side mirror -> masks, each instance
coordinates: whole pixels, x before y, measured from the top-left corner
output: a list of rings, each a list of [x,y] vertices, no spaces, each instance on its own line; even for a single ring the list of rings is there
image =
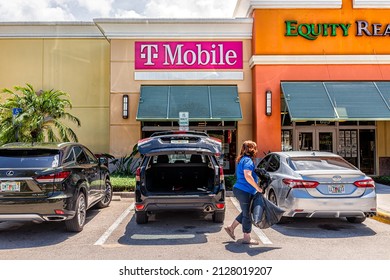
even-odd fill
[[[98,161],[99,159],[99,165],[104,165],[108,167],[108,159],[105,157],[99,157]]]

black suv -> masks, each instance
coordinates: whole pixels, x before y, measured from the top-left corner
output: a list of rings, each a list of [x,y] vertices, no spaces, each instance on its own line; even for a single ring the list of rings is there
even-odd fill
[[[218,159],[221,152],[221,140],[209,137],[206,133],[194,132],[172,131],[152,134],[150,138],[141,139],[138,143],[138,150],[142,156],[140,166],[136,172],[135,207],[136,223],[141,224],[148,223],[148,215],[153,212],[170,210],[175,211],[197,210],[212,214],[213,221],[217,223],[223,223],[225,215],[225,192],[223,168]]]
[[[103,158],[97,159],[93,153],[84,146],[77,143],[12,143],[0,146],[0,221],[30,221],[34,222],[55,221],[65,221],[67,230],[78,232],[82,230],[86,220],[86,210],[95,205],[100,208],[108,207],[112,198],[112,187],[110,182],[109,171]]]

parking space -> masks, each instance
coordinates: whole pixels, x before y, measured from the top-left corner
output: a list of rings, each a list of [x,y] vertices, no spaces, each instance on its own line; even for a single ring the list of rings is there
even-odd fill
[[[222,224],[213,223],[210,215],[187,212],[167,212],[151,216],[149,224],[139,225],[135,222],[133,203],[132,198],[123,198],[119,201],[113,201],[109,208],[89,211],[87,224],[81,233],[68,233],[61,223],[23,224],[0,223],[0,259],[73,259],[112,260],[116,259],[153,260],[159,259],[164,260],[186,259],[197,260],[220,259],[232,260],[237,259],[373,259],[381,259],[389,254],[390,246],[387,241],[389,237],[388,225],[369,219],[362,224],[352,224],[342,219],[292,219],[264,230],[255,230],[252,234],[254,238],[260,241],[260,246],[251,246],[240,244],[230,239],[225,232]],[[231,223],[238,213],[234,198],[227,198],[227,210],[225,224]],[[236,236],[240,238],[240,228],[236,232]]]

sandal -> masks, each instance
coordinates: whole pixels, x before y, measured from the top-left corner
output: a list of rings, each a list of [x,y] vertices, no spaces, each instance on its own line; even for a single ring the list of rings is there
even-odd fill
[[[228,235],[234,240],[235,240],[235,236],[233,231],[232,231],[230,227],[226,227],[224,228]]]
[[[243,239],[239,239],[238,242],[243,244],[254,245],[259,245],[259,242],[258,241],[253,239],[247,240]]]

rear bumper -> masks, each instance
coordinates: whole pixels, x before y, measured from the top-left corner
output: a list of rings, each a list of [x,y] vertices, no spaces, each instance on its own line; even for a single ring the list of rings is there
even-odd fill
[[[164,211],[187,210],[196,211],[213,212],[217,210],[225,210],[225,203],[224,196],[220,195],[198,195],[168,196],[155,196],[143,197],[142,202],[135,202],[135,207],[136,211],[146,211],[157,212]]]
[[[29,221],[33,222],[56,221],[61,221],[65,220],[70,219],[75,216],[75,211],[68,210],[66,209],[67,201],[65,198],[53,199],[49,198],[41,199],[12,199],[0,198],[0,221]],[[64,214],[56,214],[56,210],[61,210]]]
[[[351,217],[362,217],[376,215],[376,197],[374,196],[369,196],[357,198],[323,198],[325,199],[317,198],[290,198],[287,202],[285,216],[294,217],[322,217],[326,218]]]

